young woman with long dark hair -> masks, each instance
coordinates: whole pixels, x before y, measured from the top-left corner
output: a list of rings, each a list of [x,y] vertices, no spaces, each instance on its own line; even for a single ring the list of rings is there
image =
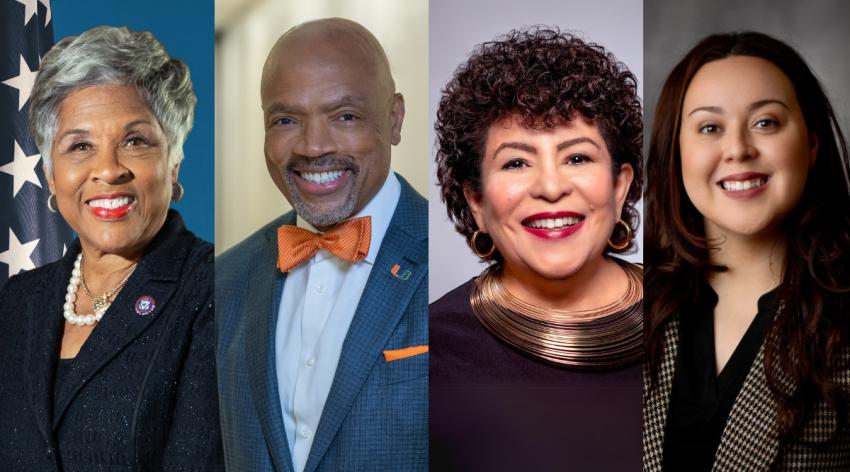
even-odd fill
[[[834,112],[819,82],[799,54],[783,42],[759,33],[710,35],[694,47],[670,73],[658,101],[647,162],[646,279],[648,360],[644,396],[644,470],[850,470],[850,433],[848,429],[848,392],[850,388],[850,297],[850,198],[847,148]]]

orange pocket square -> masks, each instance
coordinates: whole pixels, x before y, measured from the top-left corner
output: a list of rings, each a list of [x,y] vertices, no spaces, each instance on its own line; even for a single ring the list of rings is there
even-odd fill
[[[388,362],[394,361],[414,356],[428,352],[430,346],[426,345],[422,345],[418,346],[413,346],[401,349],[387,350],[383,351],[385,359]]]

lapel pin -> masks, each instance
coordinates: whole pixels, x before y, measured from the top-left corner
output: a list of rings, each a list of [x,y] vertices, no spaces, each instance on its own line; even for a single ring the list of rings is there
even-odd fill
[[[155,310],[156,304],[154,298],[148,295],[143,295],[136,300],[135,305],[135,312],[141,316],[145,316],[150,314]]]
[[[412,274],[409,270],[400,270],[400,265],[395,264],[390,271],[393,276],[401,280],[408,280]]]

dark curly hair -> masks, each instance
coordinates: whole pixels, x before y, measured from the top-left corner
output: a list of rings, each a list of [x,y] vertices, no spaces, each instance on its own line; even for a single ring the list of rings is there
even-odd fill
[[[601,46],[586,42],[572,35],[541,26],[534,27],[512,31],[494,41],[484,43],[477,47],[467,62],[458,67],[452,79],[443,90],[436,121],[438,178],[449,217],[469,244],[477,227],[464,195],[464,186],[469,185],[475,191],[481,191],[480,168],[488,129],[495,122],[512,115],[517,116],[526,127],[536,129],[553,128],[565,120],[575,119],[578,115],[591,120],[598,126],[612,159],[612,172],[617,175],[622,164],[630,164],[634,171],[634,177],[620,218],[635,230],[640,222],[635,204],[641,196],[642,178],[642,109],[637,93],[637,82],[634,75]],[[623,241],[627,236],[623,225],[616,225],[610,240]],[[496,251],[485,259],[502,263],[501,255]],[[617,252],[627,252],[634,249],[634,241]]]
[[[687,196],[682,179],[679,134],[684,96],[692,79],[704,64],[732,56],[747,56],[765,59],[781,70],[792,83],[809,132],[817,136],[818,152],[799,202],[782,224],[788,242],[779,293],[785,308],[773,321],[764,349],[764,369],[768,384],[777,402],[777,423],[782,443],[787,444],[799,435],[818,402],[826,402],[837,414],[836,434],[848,424],[850,393],[842,389],[834,378],[848,365],[840,362],[841,357],[850,347],[850,295],[850,188],[846,179],[850,165],[846,143],[829,101],[817,79],[800,55],[784,43],[760,32],[709,35],[693,48],[675,67],[666,80],[658,100],[647,162],[647,180],[657,184],[648,186],[646,197],[645,288],[648,298],[645,325],[652,388],[655,388],[663,352],[664,328],[682,306],[695,300],[702,280],[712,271],[724,271],[727,267],[710,264],[709,255],[719,242],[706,238],[702,216]]]

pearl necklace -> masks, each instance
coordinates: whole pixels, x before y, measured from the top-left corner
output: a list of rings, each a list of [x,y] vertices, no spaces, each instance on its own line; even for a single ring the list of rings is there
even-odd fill
[[[63,307],[63,316],[70,324],[82,326],[91,325],[100,321],[111,304],[108,299],[124,286],[124,285],[132,274],[133,270],[111,291],[99,296],[91,293],[85,285],[83,278],[82,267],[82,251],[76,258],[67,289],[65,300]],[[75,309],[76,294],[82,280],[84,290],[87,295],[95,300],[93,314],[83,315],[76,314]]]

